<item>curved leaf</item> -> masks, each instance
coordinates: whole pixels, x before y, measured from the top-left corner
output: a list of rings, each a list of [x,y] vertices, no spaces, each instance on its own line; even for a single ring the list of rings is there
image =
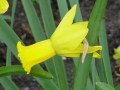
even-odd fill
[[[0,67],[0,77],[10,75],[22,74],[26,74],[26,73],[22,67],[21,65],[14,65],[10,66],[4,66]],[[44,78],[51,79],[53,78],[52,74],[49,73],[41,69],[33,68],[30,73],[29,75],[31,76],[35,76],[40,78]]]

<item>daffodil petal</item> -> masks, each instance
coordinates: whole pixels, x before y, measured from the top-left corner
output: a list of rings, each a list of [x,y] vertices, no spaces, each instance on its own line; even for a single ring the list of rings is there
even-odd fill
[[[66,27],[70,25],[73,23],[73,20],[75,16],[76,10],[77,5],[74,5],[67,13],[63,18],[59,25],[58,25],[57,29],[63,27],[61,28]]]
[[[103,57],[101,55],[96,52],[93,53],[93,58],[101,59]]]
[[[69,52],[69,49],[74,49],[79,46],[79,44],[83,41],[86,36],[88,32],[88,30],[87,26],[88,22],[80,22],[82,23],[73,24],[70,26],[66,28],[62,28],[65,30],[59,31],[60,32],[56,33],[56,36],[52,35],[51,40],[54,47],[56,51],[57,53],[58,51],[58,54],[62,52],[62,50],[63,50],[67,49]]]
[[[78,47],[75,49],[69,49],[69,51],[65,49],[61,51],[63,52],[59,53],[59,55],[69,57],[79,57],[81,53],[82,55],[84,46],[83,44],[80,44],[79,47]],[[96,52],[103,49],[102,48],[101,46],[89,46],[88,49],[87,53],[93,53],[93,57],[96,58],[101,58],[101,55],[100,55]]]
[[[18,52],[18,56],[20,59],[23,66],[23,67],[27,73],[28,75],[31,69],[31,67],[32,67],[37,64],[43,62],[52,57],[56,54],[53,48],[49,39],[47,40],[45,40],[34,44],[29,46],[23,46],[20,41],[19,43],[18,41],[17,46]]]
[[[58,32],[63,30],[63,28],[65,28],[69,26],[73,23],[73,20],[75,16],[76,10],[76,5],[74,5],[67,13],[63,18],[59,25],[57,27],[54,33],[53,34],[53,35],[57,35],[55,34],[58,33]]]
[[[0,14],[1,14],[5,13],[8,9],[9,5],[7,1],[8,0],[0,0]]]

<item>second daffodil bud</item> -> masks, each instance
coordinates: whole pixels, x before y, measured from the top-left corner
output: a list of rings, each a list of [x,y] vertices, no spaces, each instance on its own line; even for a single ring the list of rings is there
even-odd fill
[[[4,14],[8,9],[9,5],[7,1],[8,0],[0,0],[0,14]]]
[[[39,63],[43,62],[56,55],[56,54],[61,56],[72,57],[79,57],[82,52],[83,54],[83,50],[84,46],[83,43],[82,43],[86,36],[88,32],[88,27],[87,29],[88,22],[78,22],[73,24],[73,20],[75,16],[76,10],[76,5],[74,5],[71,10],[69,10],[67,14],[64,17],[58,26],[55,31],[50,38],[50,39],[45,40],[41,41],[29,46],[23,46],[20,41],[17,43],[18,55],[19,56],[22,63],[23,67],[27,73],[28,74],[33,66]],[[88,52],[86,53],[93,53],[93,57],[98,58],[100,58],[100,56],[96,51],[100,50],[103,48],[100,46],[89,46],[88,48]]]

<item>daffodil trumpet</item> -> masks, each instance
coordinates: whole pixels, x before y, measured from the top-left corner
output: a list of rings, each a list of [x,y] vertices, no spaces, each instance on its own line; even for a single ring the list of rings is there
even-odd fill
[[[58,26],[55,31],[50,38],[50,39],[45,40],[41,41],[29,46],[23,46],[20,41],[17,43],[18,55],[18,56],[20,59],[24,69],[27,73],[28,74],[29,74],[32,67],[37,64],[43,62],[56,55],[68,57],[79,57],[84,51],[84,46],[83,41],[85,38],[88,32],[88,27],[87,29],[88,22],[81,22],[73,23],[73,20],[75,16],[76,10],[76,5],[74,5],[71,10],[69,10],[62,20]],[[93,53],[93,57],[98,58],[102,57],[97,53],[97,51],[102,49],[102,47],[100,46],[89,46],[86,51],[85,53]]]
[[[0,0],[0,14],[4,14],[8,9],[9,5],[7,1],[8,0]]]

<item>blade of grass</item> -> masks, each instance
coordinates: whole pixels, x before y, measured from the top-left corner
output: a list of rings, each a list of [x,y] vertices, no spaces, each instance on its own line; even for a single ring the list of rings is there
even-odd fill
[[[49,71],[53,74],[55,78],[54,79],[54,80],[57,84],[60,89],[61,90],[68,90],[68,86],[66,78],[66,74],[63,61],[61,58],[61,57],[56,56],[51,59],[53,60],[49,60],[45,62],[45,64],[48,70]],[[38,2],[39,4],[42,16],[45,30],[48,38],[49,38],[55,29],[55,24],[51,8],[50,0],[37,0],[40,2]]]
[[[89,26],[89,32],[87,38],[90,45],[95,45],[96,41],[99,31],[103,15],[104,15],[105,7],[106,9],[107,0],[102,1],[100,0],[96,0],[96,1],[91,14],[90,16],[89,23],[88,28]],[[87,79],[88,78],[91,65],[92,55],[90,54],[89,53],[86,57],[84,64],[83,65],[80,61],[77,71],[76,72],[73,88],[73,90],[85,90]]]
[[[16,57],[17,59],[18,57],[17,58],[18,53],[16,47],[17,42],[20,41],[19,37],[18,37],[12,29],[13,28],[9,28],[11,27],[6,23],[2,17],[0,17],[0,40],[7,45],[7,46]],[[48,86],[50,90],[55,90],[53,89],[58,90],[60,90],[58,88],[52,80],[43,79],[39,78],[39,79],[35,77],[35,78],[38,82],[40,84],[44,87],[42,88],[48,88]],[[38,67],[40,68],[39,65]]]
[[[68,8],[67,1],[65,0],[57,0],[57,2],[60,14],[60,16],[62,19],[68,10]]]
[[[88,78],[87,83],[86,90],[94,90],[92,83],[90,79],[91,78]]]
[[[94,89],[92,90],[100,90],[96,88],[96,82],[100,82],[100,77],[99,79],[98,73],[96,69],[95,63],[95,59],[93,59],[92,64],[91,70],[92,69],[91,71],[92,81]]]
[[[18,90],[20,89],[16,86],[16,84],[11,80],[11,76],[7,77],[1,77],[2,81],[1,80],[2,84],[6,90],[14,90],[12,89]],[[10,21],[11,19],[11,28],[13,28],[13,24],[14,20],[15,11],[17,0],[13,0],[12,13]],[[6,66],[12,65],[11,64],[11,52],[7,47],[6,60]],[[6,85],[7,83],[7,87]],[[4,81],[3,82],[3,80],[4,80]],[[11,88],[11,89],[10,89],[10,88]]]
[[[117,90],[114,88],[110,85],[103,82],[96,82],[96,84],[100,89],[101,90]]]
[[[5,78],[0,78],[0,82],[4,88],[6,90],[19,90],[19,88],[15,85],[16,84],[12,82],[8,77],[3,77]]]
[[[13,65],[11,66],[4,66],[0,67],[0,77],[11,75],[23,74],[27,74],[26,73],[21,65]],[[52,74],[51,74],[47,72],[42,69],[34,68],[32,68],[30,74],[28,75],[42,78],[48,79],[52,79],[53,78]]]
[[[11,16],[7,15],[0,15],[6,20],[11,20]]]
[[[107,79],[105,74],[104,63],[103,65],[103,60],[101,59],[102,60],[98,60],[96,63],[97,68],[98,66],[97,71],[99,71],[98,74],[101,82],[106,82],[107,84]]]
[[[28,21],[29,24],[31,28],[32,33],[34,37],[35,41],[39,41],[45,39],[46,37],[44,31],[43,33],[43,29],[41,25],[41,22],[40,22],[34,7],[32,1],[30,0],[21,0],[22,2],[22,4],[24,8]]]
[[[55,27],[56,29],[55,24],[52,11],[51,9],[50,0],[38,0],[39,5],[41,12],[44,25],[45,30],[47,35],[47,38],[51,38],[50,37],[55,29]]]
[[[11,21],[11,25],[10,23],[11,28],[13,28],[14,20],[15,12],[16,8],[17,0],[13,0],[12,4],[13,3],[12,8]],[[9,49],[7,48],[6,63],[6,67],[7,66],[11,65],[11,53]]]
[[[111,66],[110,61],[109,54],[108,50],[109,52],[108,48],[107,37],[106,35],[105,22],[102,22],[101,27],[99,38],[100,39],[100,43],[102,46],[103,50],[102,51],[103,63],[106,77],[107,81],[107,83],[111,85],[112,87],[113,85],[113,81],[112,77]]]

